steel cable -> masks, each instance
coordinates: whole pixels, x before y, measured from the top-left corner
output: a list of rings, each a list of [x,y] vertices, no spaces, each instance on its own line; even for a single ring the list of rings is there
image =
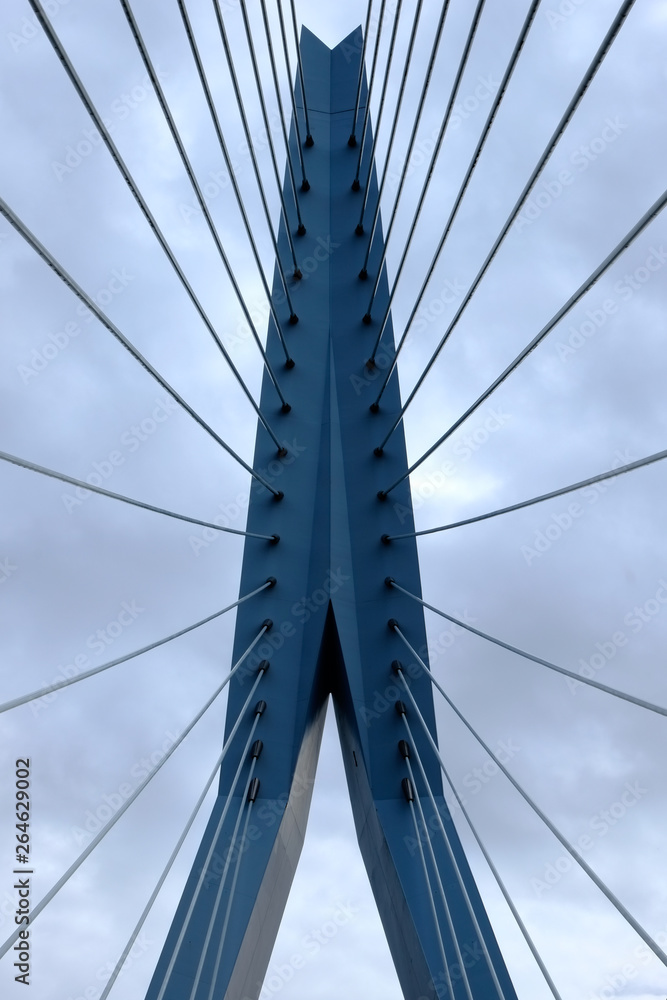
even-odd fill
[[[276,490],[258,473],[251,468],[203,419],[176,391],[166,380],[134,346],[91,298],[0,197],[0,212],[44,261],[139,363],[206,432],[255,479],[260,482],[278,499],[282,499],[282,492]],[[279,444],[281,452],[284,447]]]
[[[501,244],[509,231],[539,175],[543,169],[588,89],[633,5],[636,0],[625,0],[588,68],[585,75],[547,144],[538,162],[487,256],[464,297],[453,318],[408,398],[381,448],[400,421],[409,406],[472,297]]]

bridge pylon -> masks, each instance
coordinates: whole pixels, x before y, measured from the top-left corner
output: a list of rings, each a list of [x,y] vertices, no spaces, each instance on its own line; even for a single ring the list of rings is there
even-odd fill
[[[370,410],[374,387],[395,354],[392,324],[388,321],[374,368],[366,365],[389,299],[386,273],[381,275],[370,325],[364,323],[370,284],[359,279],[369,235],[355,232],[366,182],[370,219],[379,198],[368,133],[364,147],[361,192],[351,189],[359,150],[350,146],[362,44],[360,28],[332,50],[303,28],[301,48],[313,146],[303,143],[310,190],[298,193],[306,233],[298,236],[295,212],[289,218],[302,274],[289,288],[299,322],[291,326],[280,276],[277,270],[272,295],[295,366],[288,369],[274,321],[270,319],[266,352],[292,410],[284,413],[268,372],[263,381],[260,406],[284,444],[280,452],[261,423],[257,429],[254,468],[284,496],[278,500],[260,484],[252,483],[247,530],[280,537],[276,544],[247,538],[239,592],[247,594],[273,578],[275,584],[238,608],[233,663],[262,635],[230,681],[225,740],[230,745],[222,765],[218,796],[147,995],[147,1000],[255,1000],[259,996],[304,840],[327,704],[333,700],[358,840],[404,995],[408,1000],[453,996],[454,1000],[517,1000],[444,798],[439,765],[426,732],[437,742],[431,681],[397,636],[395,623],[428,664],[423,608],[384,583],[392,576],[414,595],[422,594],[416,540],[384,545],[381,535],[415,530],[407,479],[383,502],[377,493],[407,470],[406,442],[399,426],[381,457],[373,452],[401,408],[397,372],[390,378],[378,413]],[[382,227],[377,224],[368,265],[369,277],[374,278],[383,245]],[[284,223],[277,243],[289,274],[290,251]],[[297,133],[292,122],[291,152],[297,163]],[[285,181],[285,202],[294,208],[292,187]],[[303,108],[303,93],[296,84],[297,112]],[[408,697],[397,667],[410,688]]]

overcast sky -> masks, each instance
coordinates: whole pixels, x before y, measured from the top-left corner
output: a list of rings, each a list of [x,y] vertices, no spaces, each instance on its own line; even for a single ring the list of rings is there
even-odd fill
[[[637,0],[609,55],[405,421],[413,462],[507,365],[665,190],[667,157],[667,6],[660,0]],[[667,219],[660,215],[497,393],[412,478],[418,527],[433,527],[549,491],[665,448]],[[667,613],[664,463],[604,485],[469,527],[423,538],[420,546],[426,600],[521,648],[666,706],[664,665]],[[255,416],[175,278],[107,151],[87,135],[91,122],[25,0],[5,0],[0,11],[1,195],[130,339],[247,461],[253,453]],[[201,547],[201,530],[93,495],[80,499],[66,485],[2,463],[0,470],[0,634],[4,700],[49,682],[68,664],[98,665],[200,619],[237,599],[242,540],[224,535]],[[96,473],[115,491],[210,520],[248,491],[248,478],[186,414],[163,405],[165,394],[7,224],[0,219],[2,313],[0,406],[3,450],[82,479]],[[667,746],[665,719],[584,687],[469,635],[456,635],[445,621],[427,612],[434,671],[461,709],[566,835],[586,839],[585,858],[661,945],[667,944],[664,760]],[[31,758],[36,902],[89,843],[87,829],[181,732],[214,689],[230,654],[235,619],[230,615],[160,649],[2,719],[0,784],[0,930],[3,941],[13,929],[14,761]],[[667,971],[566,855],[442,702],[436,701],[443,757],[565,1000],[664,998]],[[32,1000],[96,1000],[219,754],[225,709],[223,697],[33,927]],[[400,376],[404,397],[415,382],[511,208],[619,7],[618,0],[543,0],[508,93],[425,299],[424,321],[404,351]],[[356,843],[333,719],[327,725],[306,842],[262,995],[287,1000],[399,1000],[401,995]],[[259,397],[261,367],[179,161],[118,2],[50,1],[53,23],[172,246],[254,394]],[[395,301],[394,326],[401,333],[525,16],[528,0],[488,0],[414,246]],[[134,9],[240,280],[263,332],[266,304],[228,189],[216,190],[221,163],[175,3],[136,1]],[[430,144],[442,117],[473,10],[471,0],[453,0],[390,253],[390,279],[425,178]],[[272,256],[209,2],[190,0],[192,16],[269,276]],[[112,997],[140,998],[147,987],[211,806],[209,796]],[[544,1000],[549,992],[463,822],[460,832],[521,1000]],[[399,173],[441,5],[426,0],[390,171]],[[299,19],[332,47],[362,22],[366,6],[349,0],[299,0]],[[224,8],[274,213],[278,210],[236,1]],[[405,0],[387,107],[395,104],[415,0]],[[337,913],[342,926],[316,955],[305,941]],[[0,969],[3,997],[23,997],[8,956]],[[303,954],[305,966],[291,978],[284,970],[292,955]],[[378,136],[379,163],[385,164],[387,121]],[[388,28],[382,35],[379,67],[386,65]],[[389,182],[383,207],[386,220],[394,202]]]

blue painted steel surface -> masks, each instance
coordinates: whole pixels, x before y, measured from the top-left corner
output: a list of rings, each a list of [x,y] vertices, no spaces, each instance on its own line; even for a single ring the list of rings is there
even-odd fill
[[[368,411],[382,367],[370,372],[365,367],[378,327],[363,325],[369,286],[358,279],[366,244],[355,232],[361,195],[350,190],[358,152],[349,147],[362,37],[359,29],[331,51],[304,28],[302,50],[314,146],[304,150],[311,191],[299,195],[307,234],[296,239],[303,279],[291,289],[299,323],[291,327],[277,276],[273,293],[296,366],[287,371],[275,328],[269,327],[267,351],[293,409],[284,415],[268,377],[263,378],[262,406],[283,438],[288,454],[280,458],[264,429],[258,426],[254,464],[285,497],[279,502],[253,483],[247,529],[281,536],[277,545],[247,540],[240,589],[244,594],[274,575],[278,584],[238,609],[233,662],[250,644],[267,617],[274,624],[230,686],[225,739],[231,730],[264,658],[271,663],[256,692],[268,704],[255,732],[265,745],[254,772],[261,782],[239,863],[239,875],[216,976],[215,965],[239,843],[231,844],[250,764],[248,759],[219,836],[214,837],[254,716],[247,711],[222,768],[219,795],[147,996],[148,1000],[187,1000],[192,990],[227,856],[232,858],[194,998],[253,1000],[259,995],[303,841],[327,702],[333,696],[358,838],[405,998],[421,1000],[447,996],[443,966],[410,812],[400,784],[407,772],[397,744],[406,734],[394,703],[403,695],[390,664],[401,658],[432,735],[436,736],[431,684],[404,655],[405,648],[387,624],[394,617],[413,645],[427,655],[422,607],[384,585],[389,574],[414,593],[421,594],[416,540],[383,546],[381,534],[414,530],[407,482],[382,503],[376,493],[406,469],[406,451],[401,427],[380,459],[372,452],[400,408],[398,381],[393,375],[377,415]],[[439,831],[429,831],[475,1000],[493,1000],[498,996]],[[413,732],[506,1000],[516,998],[442,795],[441,774],[414,712],[407,708]],[[440,901],[439,922],[457,1000],[466,996]],[[184,936],[183,922],[211,845],[214,852]],[[393,331],[389,323],[377,358],[381,367],[393,356]],[[380,284],[374,311],[381,318],[388,297],[386,274]],[[371,276],[380,256],[382,233],[379,225],[368,268]],[[371,218],[377,198],[377,182],[372,176],[367,217]],[[427,820],[434,814],[418,777],[417,786]],[[285,232],[280,233],[280,249],[289,260]]]

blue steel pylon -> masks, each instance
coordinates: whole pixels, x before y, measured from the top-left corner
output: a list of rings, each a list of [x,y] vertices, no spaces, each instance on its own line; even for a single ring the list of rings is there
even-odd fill
[[[279,503],[261,485],[252,487],[247,530],[281,537],[278,545],[247,539],[240,590],[246,594],[274,576],[277,584],[238,609],[233,662],[239,660],[267,619],[273,623],[230,683],[225,742],[241,717],[222,767],[218,797],[146,997],[152,1000],[257,1000],[303,843],[328,698],[332,695],[359,844],[406,1000],[429,1000],[450,995],[443,948],[455,1000],[469,997],[459,965],[463,960],[473,1000],[517,999],[443,797],[440,770],[414,711],[407,704],[415,741],[471,905],[466,902],[421,777],[416,782],[431,845],[455,930],[456,944],[431,871],[436,910],[434,915],[412,813],[401,785],[408,772],[398,747],[407,732],[395,704],[403,695],[391,665],[405,649],[387,623],[394,618],[416,649],[427,650],[423,609],[383,583],[390,574],[414,594],[422,593],[415,539],[391,547],[381,543],[383,533],[412,531],[412,506],[407,480],[383,503],[377,492],[404,472],[408,464],[401,427],[381,458],[372,452],[401,407],[397,377],[391,376],[379,414],[368,411],[375,372],[364,367],[377,330],[362,323],[369,287],[358,279],[365,244],[355,233],[361,196],[350,189],[358,152],[349,147],[361,49],[361,28],[331,51],[305,28],[301,45],[314,147],[305,151],[311,190],[302,196],[301,209],[308,232],[298,240],[303,279],[292,288],[301,322],[285,331],[296,366],[281,377],[293,410],[282,415],[271,380],[264,376],[260,405],[279,427],[288,454],[279,457],[266,430],[258,425],[254,466],[285,496]],[[416,664],[403,660],[411,691],[434,739],[436,735],[431,683]],[[285,361],[276,330],[270,325],[266,350],[275,370]],[[393,356],[393,330],[388,323],[377,364]],[[374,308],[381,316],[388,300],[387,279],[383,274]],[[369,263],[370,275],[380,258],[382,234],[378,226]],[[377,181],[371,175],[367,217],[377,205]],[[273,282],[276,305],[285,307],[278,274]],[[290,259],[284,229],[278,247]],[[297,156],[295,131],[292,127],[292,153]],[[247,751],[255,737],[263,744]],[[473,908],[481,939],[469,912]],[[368,151],[362,178],[369,172]]]

